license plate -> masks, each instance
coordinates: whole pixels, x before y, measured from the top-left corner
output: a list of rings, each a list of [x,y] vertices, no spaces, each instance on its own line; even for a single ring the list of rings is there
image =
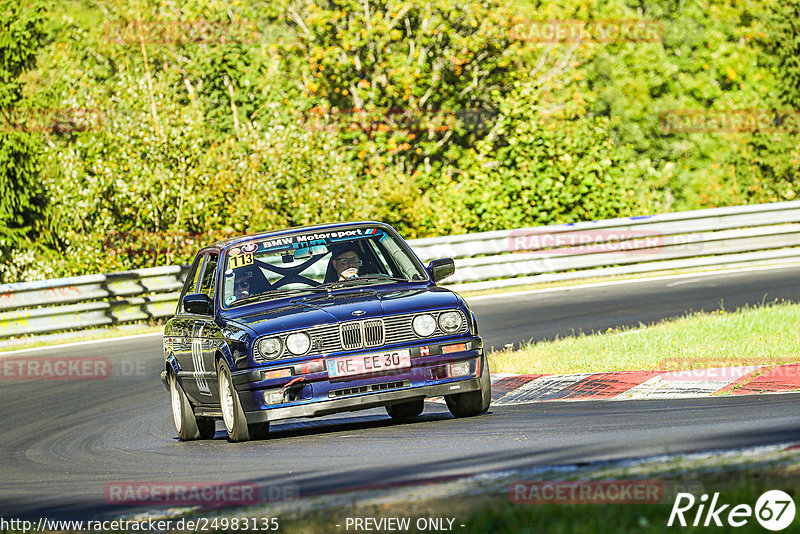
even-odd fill
[[[337,377],[366,374],[411,367],[410,349],[401,349],[399,350],[345,357],[326,360],[329,377]]]

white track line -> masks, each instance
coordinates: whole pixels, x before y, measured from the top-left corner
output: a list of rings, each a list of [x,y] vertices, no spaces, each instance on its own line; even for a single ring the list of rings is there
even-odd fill
[[[755,267],[749,267],[736,269],[712,271],[697,273],[685,273],[681,274],[628,279],[584,284],[578,284],[567,286],[561,286],[552,288],[536,289],[513,292],[502,292],[488,295],[470,296],[463,297],[469,302],[478,300],[495,299],[534,294],[583,289],[588,288],[602,287],[654,281],[699,277],[716,276],[722,276],[733,273],[795,268],[800,267],[800,265],[788,265],[784,264],[782,265]]]
[[[155,333],[150,333],[131,335],[119,337],[113,337],[62,344],[28,348],[11,351],[4,351],[0,352],[0,359],[7,355],[16,354],[26,352],[40,351],[65,348],[93,344],[112,342],[163,335],[163,332],[153,332]]]

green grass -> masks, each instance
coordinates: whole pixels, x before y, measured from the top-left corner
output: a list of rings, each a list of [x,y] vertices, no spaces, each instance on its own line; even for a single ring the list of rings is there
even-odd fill
[[[337,509],[303,513],[298,517],[281,517],[281,527],[296,534],[337,534],[345,531],[346,517],[375,518],[402,517],[411,518],[411,532],[424,532],[413,527],[418,518],[454,518],[453,532],[498,534],[555,533],[571,534],[701,532],[766,532],[754,517],[747,518],[747,525],[734,529],[726,524],[727,514],[734,505],[744,504],[754,508],[758,497],[766,491],[778,489],[788,493],[797,504],[800,495],[799,468],[795,465],[752,466],[741,470],[723,471],[702,474],[688,472],[683,475],[647,476],[648,480],[662,480],[667,488],[674,484],[681,485],[694,495],[697,504],[684,515],[688,527],[666,527],[675,498],[671,494],[658,504],[544,504],[514,503],[507,492],[478,495],[459,495],[455,498],[375,504],[364,506],[345,506]],[[719,491],[718,505],[730,504],[720,516],[723,527],[703,527],[704,513],[698,528],[691,527],[702,493],[712,495]],[[800,523],[800,507],[793,522],[784,532],[796,532]]]
[[[702,527],[705,513],[698,527],[666,526],[673,504],[621,504],[617,505],[599,504],[566,505],[552,504],[548,505],[514,504],[507,499],[496,499],[466,517],[464,523],[469,526],[469,532],[516,533],[559,533],[590,534],[619,532],[624,533],[636,532],[651,533],[686,532],[767,532],[753,517],[748,518],[747,525],[735,529],[725,523],[727,514],[734,505],[746,504],[754,508],[759,495],[768,490],[780,489],[790,494],[796,502],[799,493],[797,481],[780,473],[771,473],[765,476],[757,471],[736,473],[725,473],[706,478],[702,482],[705,491],[709,494],[720,491],[719,504],[731,504],[720,516],[723,527]],[[690,525],[698,508],[696,504],[685,517]],[[797,531],[800,521],[796,515],[794,522],[784,532]]]
[[[680,318],[634,329],[612,330],[602,333],[572,336],[547,342],[538,342],[525,345],[518,350],[497,351],[489,354],[491,369],[495,372],[559,374],[590,372],[641,370],[677,370],[742,365],[770,365],[800,361],[800,305],[777,303],[769,305],[729,312],[722,308],[714,312],[690,314]]]

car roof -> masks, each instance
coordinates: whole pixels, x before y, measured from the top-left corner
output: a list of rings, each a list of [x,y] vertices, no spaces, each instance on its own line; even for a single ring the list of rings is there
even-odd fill
[[[387,224],[375,221],[351,221],[349,222],[334,223],[319,225],[310,225],[272,231],[249,234],[242,236],[234,237],[216,242],[204,248],[201,252],[214,249],[222,250],[239,244],[258,239],[280,236],[302,232],[319,231],[325,231],[348,227],[364,225],[378,226],[391,229]]]

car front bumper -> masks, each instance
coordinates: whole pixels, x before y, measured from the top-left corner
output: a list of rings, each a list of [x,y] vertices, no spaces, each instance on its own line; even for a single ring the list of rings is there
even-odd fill
[[[465,336],[421,347],[417,345],[405,346],[411,351],[412,367],[387,373],[331,379],[326,371],[290,377],[301,381],[291,388],[287,378],[270,380],[263,375],[268,369],[255,369],[233,373],[232,380],[236,388],[248,423],[253,423],[305,417],[317,417],[344,412],[361,410],[418,400],[480,390],[481,365],[485,363],[481,338],[477,336]],[[454,377],[442,371],[448,363],[468,362],[468,373]],[[198,416],[220,417],[219,408],[204,407],[194,409]],[[467,350],[445,353],[442,348],[461,343]],[[276,394],[281,398],[277,403],[267,399]],[[162,373],[162,380],[167,388],[166,373]],[[275,367],[284,367],[279,362]],[[283,391],[289,386],[286,396]]]
[[[422,400],[427,397],[434,397],[479,390],[479,378],[467,378],[427,386],[413,387],[391,391],[372,393],[322,401],[314,401],[291,406],[271,408],[245,413],[248,423],[266,422],[299,417],[317,417],[344,412],[361,410],[406,402],[416,400]]]
[[[481,337],[476,336],[462,336],[423,346],[412,344],[387,350],[407,349],[411,354],[411,367],[388,372],[348,377],[330,378],[327,372],[306,374],[286,386],[284,378],[283,389],[275,389],[283,382],[264,380],[260,372],[235,373],[233,377],[248,422],[264,422],[299,417],[317,417],[342,412],[353,411],[478,390],[480,386],[481,366],[484,359]],[[449,365],[460,365],[460,371],[449,372]]]

